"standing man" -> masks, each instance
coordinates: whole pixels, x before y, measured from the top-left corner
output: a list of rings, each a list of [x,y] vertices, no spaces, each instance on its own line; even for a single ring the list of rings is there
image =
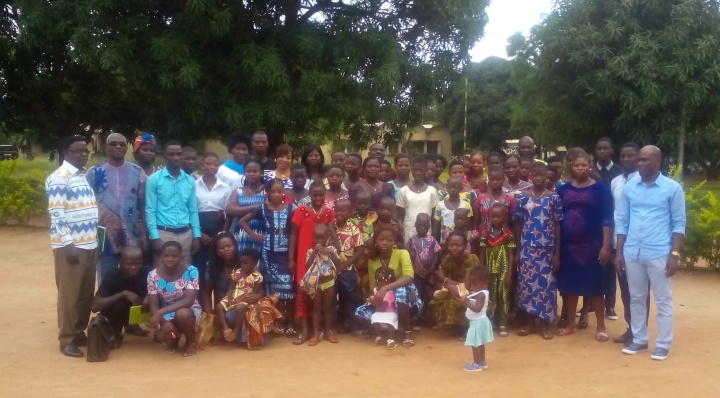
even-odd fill
[[[536,147],[533,139],[528,136],[524,136],[519,139],[518,146],[518,154],[521,159],[527,158],[528,159],[534,159],[534,162],[538,162],[545,163],[542,159],[535,158],[536,151]]]
[[[648,330],[646,321],[647,313],[646,301],[649,293],[648,280],[652,288],[657,310],[658,337],[651,358],[655,360],[664,360],[668,355],[673,336],[673,307],[670,278],[676,273],[681,249],[684,242],[686,221],[684,194],[680,184],[660,174],[662,155],[660,149],[655,146],[645,146],[638,152],[638,166],[639,176],[628,181],[624,188],[617,210],[617,250],[615,264],[618,275],[626,272],[630,295],[631,323],[633,342],[623,349],[624,353],[632,355],[648,348]]]
[[[107,137],[106,144],[107,160],[91,168],[87,174],[87,180],[94,193],[98,203],[99,219],[98,225],[106,229],[104,247],[100,248],[100,259],[97,270],[98,278],[98,285],[102,284],[103,279],[110,271],[118,268],[120,253],[124,247],[131,246],[141,247],[145,250],[149,250],[144,215],[145,182],[147,177],[141,167],[135,164],[125,161],[125,155],[127,151],[127,140],[122,134],[112,133]]]
[[[185,146],[182,150],[183,154],[182,163],[182,170],[186,173],[191,176],[195,179],[199,179],[196,168],[197,160],[197,152],[193,147],[189,146]]]
[[[274,158],[267,156],[268,148],[268,141],[267,134],[261,130],[253,132],[251,139],[252,152],[253,154],[252,159],[258,162],[261,166],[265,175],[269,174],[269,172],[273,171],[277,168]]]
[[[60,351],[65,355],[71,357],[83,357],[83,352],[77,347],[87,345],[87,336],[83,333],[89,321],[91,304],[94,292],[97,255],[97,238],[98,210],[94,193],[87,180],[85,167],[90,153],[82,136],[72,136],[64,139],[61,143],[60,151],[64,156],[64,161],[46,180],[46,190],[49,204],[48,209],[51,221],[50,232],[55,265],[55,275],[58,294],[57,305]]]
[[[382,143],[379,142],[372,144],[369,149],[369,156],[372,157],[378,158],[381,163],[384,159],[385,161],[386,151],[385,147]]]
[[[146,184],[146,215],[149,237],[152,243],[155,268],[160,264],[160,249],[165,242],[173,240],[179,242],[182,247],[181,260],[184,264],[190,264],[191,257],[199,248],[201,235],[198,212],[195,180],[181,169],[183,153],[182,148],[179,142],[172,140],[165,145],[164,154],[166,162],[166,166],[148,178]]]

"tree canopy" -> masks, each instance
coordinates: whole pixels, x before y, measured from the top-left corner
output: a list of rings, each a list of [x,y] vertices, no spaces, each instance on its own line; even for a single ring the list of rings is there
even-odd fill
[[[469,50],[483,33],[487,0],[449,0],[440,2],[399,0],[306,0],[260,1],[188,0],[180,2],[156,0],[113,0],[91,1],[61,0],[10,0],[0,10],[0,86],[5,94],[0,96],[0,113],[6,121],[4,128],[28,130],[61,136],[96,127],[127,132],[139,128],[186,140],[223,134],[235,129],[267,128],[274,140],[286,135],[299,140],[307,133],[347,131],[361,144],[370,139],[370,122],[380,119],[390,123],[419,123],[421,110],[445,90],[460,66],[467,62]]]

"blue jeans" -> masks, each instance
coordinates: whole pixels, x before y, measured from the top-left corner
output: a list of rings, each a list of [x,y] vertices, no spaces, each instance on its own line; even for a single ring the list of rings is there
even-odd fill
[[[633,335],[633,342],[637,344],[647,344],[649,339],[647,324],[646,320],[648,312],[647,303],[649,292],[648,281],[652,289],[658,313],[657,317],[658,335],[655,343],[655,347],[668,349],[672,341],[673,335],[673,305],[671,287],[671,279],[665,276],[665,272],[668,256],[667,254],[659,258],[651,260],[633,260],[626,258],[626,271],[630,293],[631,327]]]
[[[106,254],[104,253],[98,258],[97,273],[98,286],[100,286],[104,277],[111,271],[118,268],[119,264],[119,255],[113,254]]]

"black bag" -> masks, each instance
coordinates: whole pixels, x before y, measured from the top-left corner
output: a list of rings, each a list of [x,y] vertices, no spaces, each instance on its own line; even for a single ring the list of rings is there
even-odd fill
[[[99,314],[91,320],[88,326],[87,357],[87,362],[103,362],[107,359],[113,337],[113,333],[108,320],[104,315]]]

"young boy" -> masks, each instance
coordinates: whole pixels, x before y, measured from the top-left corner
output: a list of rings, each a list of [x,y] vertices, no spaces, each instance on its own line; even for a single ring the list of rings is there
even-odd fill
[[[182,170],[196,179],[200,177],[197,174],[196,168],[197,158],[197,153],[195,149],[189,146],[182,147]]]
[[[294,163],[291,167],[291,171],[290,178],[294,187],[286,192],[296,204],[308,204],[310,200],[308,190],[305,186],[307,182],[307,174],[305,166],[300,163]]]
[[[337,290],[339,297],[338,320],[339,330],[342,334],[348,325],[351,332],[357,330],[353,321],[355,312],[360,303],[360,295],[358,287],[358,274],[356,266],[364,259],[365,247],[361,231],[357,224],[350,220],[352,209],[349,199],[340,199],[335,202],[335,213],[337,236],[335,244],[341,261],[337,268]]]
[[[430,217],[426,214],[422,213],[417,216],[415,224],[417,235],[411,237],[407,244],[407,249],[410,255],[414,271],[414,283],[420,293],[421,298],[426,307],[430,300],[432,300],[436,282],[435,279],[435,273],[440,261],[441,247],[437,240],[433,236],[428,234],[430,227]]]
[[[526,158],[524,157],[520,159],[520,170],[519,168],[520,175],[520,179],[523,181],[529,181],[530,168],[534,162],[534,159],[530,158]]]
[[[371,200],[370,194],[367,191],[360,189],[355,196],[353,206],[356,211],[351,221],[358,226],[362,234],[362,238],[366,247],[372,247],[373,242],[374,226],[378,219],[378,214],[370,210]],[[369,253],[366,252],[358,269],[358,276],[362,299],[366,298],[370,294],[368,270],[367,269],[367,264]]]
[[[391,217],[395,209],[395,200],[390,197],[384,197],[379,201],[377,220],[375,223],[375,227],[379,228],[381,226],[389,226],[396,231],[398,248],[404,247],[404,233],[402,225]]]
[[[380,165],[380,169],[379,173],[378,178],[381,182],[386,183],[392,180],[392,164],[387,160],[382,160]]]

